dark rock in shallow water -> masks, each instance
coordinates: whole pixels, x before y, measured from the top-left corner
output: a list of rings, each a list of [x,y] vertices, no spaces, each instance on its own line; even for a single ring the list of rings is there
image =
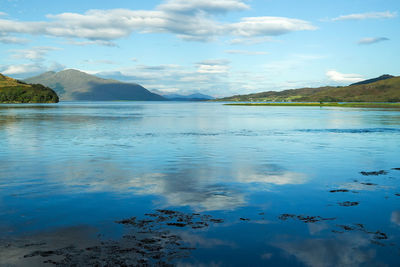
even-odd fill
[[[224,223],[223,219],[214,218],[210,215],[195,213],[186,213],[170,210],[157,210],[156,212],[145,214],[144,218],[134,217],[117,221],[118,224],[124,225],[126,232],[120,239],[114,240],[104,240],[99,238],[91,241],[90,244],[76,244],[76,246],[56,246],[40,242],[27,241],[20,247],[24,249],[24,258],[42,259],[44,264],[50,264],[58,266],[173,266],[175,261],[190,256],[190,251],[196,248],[189,246],[190,242],[179,235],[182,232],[175,228],[186,228],[197,229],[204,228],[217,223]],[[26,252],[26,248],[32,249],[30,251]],[[11,250],[14,245],[10,244]]]
[[[374,171],[368,172],[364,171],[360,172],[362,175],[367,176],[371,176],[386,175],[388,172],[384,170],[379,170],[381,171]]]
[[[210,219],[210,222],[217,223],[222,223],[225,221],[222,219]]]
[[[337,225],[337,227],[341,228],[343,231],[332,230],[333,233],[337,233],[341,234],[345,232],[344,231],[348,232],[349,231],[357,231],[362,232],[370,236],[370,242],[377,245],[382,246],[386,246],[386,244],[378,241],[388,240],[388,238],[387,234],[378,230],[376,231],[371,231],[367,230],[363,224],[355,223],[357,224],[349,225]]]
[[[167,223],[168,227],[169,226],[184,227],[188,225],[184,223]]]
[[[363,183],[365,182],[361,183],[361,184],[369,186],[375,186],[378,185],[373,183],[367,182]]]
[[[374,233],[374,239],[383,240],[389,239],[388,238],[388,237],[385,233],[378,231]]]
[[[346,231],[352,231],[356,230],[356,228],[351,226],[345,225],[336,225],[340,228],[341,228]]]
[[[137,217],[131,217],[133,218],[125,219],[120,221],[116,221],[116,223],[121,224],[135,224],[136,218]]]
[[[340,206],[348,207],[352,206],[356,206],[359,205],[359,202],[356,202],[347,201],[338,203]]]
[[[345,189],[337,189],[333,190],[328,191],[332,193],[343,192],[349,192],[349,190]]]
[[[281,220],[285,221],[290,218],[291,219],[296,219],[301,221],[305,223],[313,223],[321,221],[334,220],[337,218],[324,218],[320,216],[309,216],[290,214],[283,214],[278,217]]]

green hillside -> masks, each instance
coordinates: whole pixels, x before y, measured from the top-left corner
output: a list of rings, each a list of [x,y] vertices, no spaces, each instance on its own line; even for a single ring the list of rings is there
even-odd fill
[[[322,87],[320,88],[311,88],[293,89],[281,91],[270,91],[264,92],[245,95],[235,95],[235,96],[218,99],[216,101],[252,101],[271,102],[275,102],[296,101],[298,98],[312,95],[321,91],[326,91],[334,87]]]
[[[355,85],[368,84],[382,80],[394,78],[395,76],[390,75],[386,74],[385,75],[381,75],[381,76],[376,78],[370,79],[355,83],[354,83],[350,85]]]
[[[22,82],[0,74],[0,103],[58,103],[59,99],[56,93],[51,89],[44,86],[40,84],[26,84]]]
[[[232,101],[255,102],[400,102],[400,77],[391,77],[393,78],[379,79],[375,82],[357,84],[348,86],[338,87],[333,87],[307,88],[286,90],[278,92],[276,91],[271,91],[246,95],[239,95],[218,99],[218,101]]]
[[[98,101],[133,100],[148,101],[146,100],[158,101],[166,99],[159,95],[152,93],[140,85],[131,83],[123,83],[115,80],[105,79],[76,70],[71,69],[58,72],[47,72],[37,76],[26,79],[25,81],[29,83],[41,83],[55,90],[60,97],[61,100],[77,100]]]
[[[347,86],[345,87],[333,88],[328,91],[322,92],[321,91],[309,96],[305,96],[296,100],[301,102],[306,101],[318,101],[341,102],[400,102],[400,77],[395,77],[393,78],[387,79],[367,84],[363,84]]]

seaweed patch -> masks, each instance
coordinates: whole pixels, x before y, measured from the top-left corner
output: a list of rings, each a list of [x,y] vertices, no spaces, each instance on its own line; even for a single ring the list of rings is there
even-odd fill
[[[188,257],[190,253],[195,247],[188,246],[187,242],[179,235],[179,231],[173,229],[181,228],[198,229],[209,227],[210,225],[223,223],[224,219],[214,218],[210,215],[206,215],[197,213],[186,213],[170,210],[158,210],[153,213],[146,213],[144,218],[132,217],[114,222],[125,227],[126,233],[120,239],[114,240],[95,240],[93,244],[86,246],[79,247],[70,245],[51,249],[44,243],[27,243],[21,247],[30,247],[33,251],[27,253],[23,256],[25,259],[37,257],[43,258],[43,263],[52,264],[58,266],[78,266],[82,265],[91,266],[172,266],[175,260]]]
[[[359,205],[359,202],[355,201],[354,202],[350,201],[346,201],[342,202],[339,202],[339,204],[338,202],[339,206],[348,207],[355,206]]]
[[[336,189],[328,191],[331,193],[344,192],[349,192],[349,190],[347,189]]]
[[[384,175],[388,174],[388,172],[384,170],[379,170],[381,171],[369,171],[371,172],[362,171],[359,173],[365,176],[373,176]]]
[[[283,214],[278,217],[281,220],[285,221],[289,219],[292,219],[301,221],[305,223],[313,223],[321,221],[335,220],[337,218],[324,218],[320,216],[309,216],[290,214]]]
[[[370,237],[370,242],[374,244],[382,246],[386,246],[387,245],[381,242],[389,239],[386,233],[382,232],[378,230],[377,231],[373,231],[367,230],[363,224],[357,223],[356,224],[348,225],[336,225],[337,227],[341,229],[342,230],[332,230],[333,233],[338,233],[340,234],[346,232],[353,231],[357,231],[362,232],[369,235]]]

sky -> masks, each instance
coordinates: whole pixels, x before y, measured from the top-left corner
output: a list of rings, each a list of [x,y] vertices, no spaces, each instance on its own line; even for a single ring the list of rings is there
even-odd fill
[[[154,92],[162,94],[178,93],[182,94],[201,93],[218,97],[266,91],[280,91],[286,89],[332,85],[345,85],[384,74],[400,75],[400,0],[301,0],[142,0],[84,0],[55,1],[45,0],[0,0],[0,73],[19,79],[23,79],[48,71],[60,71],[66,69],[76,69],[105,78],[137,83]]]

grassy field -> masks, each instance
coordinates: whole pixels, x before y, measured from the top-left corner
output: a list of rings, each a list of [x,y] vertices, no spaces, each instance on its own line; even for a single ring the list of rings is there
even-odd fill
[[[338,107],[359,108],[393,108],[400,109],[400,103],[378,103],[370,102],[364,103],[366,102],[358,103],[323,103],[312,102],[308,103],[227,103],[223,105],[238,106],[290,106],[303,106],[326,107]]]

